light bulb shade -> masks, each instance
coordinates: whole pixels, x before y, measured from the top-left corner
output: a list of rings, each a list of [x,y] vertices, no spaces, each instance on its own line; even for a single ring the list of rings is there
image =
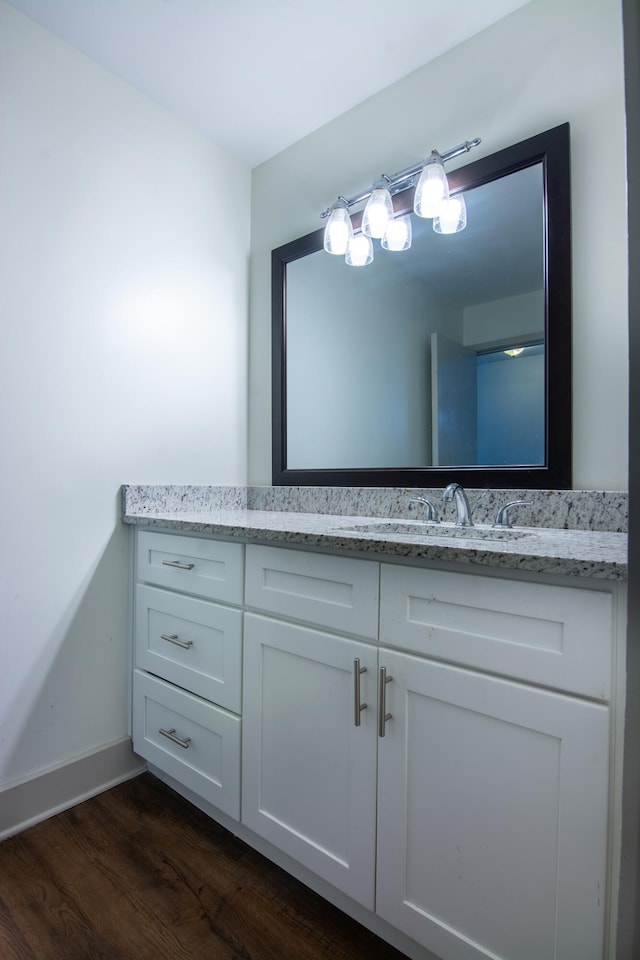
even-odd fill
[[[449,190],[446,174],[441,160],[435,155],[427,162],[423,168],[416,187],[414,198],[414,211],[419,217],[430,218],[437,216],[444,201],[448,200]]]
[[[438,216],[434,217],[433,228],[436,233],[447,234],[452,234],[464,230],[467,224],[467,214],[465,201],[463,194],[452,197],[449,197],[442,205]]]
[[[351,266],[364,266],[372,262],[373,258],[373,245],[370,237],[362,234],[352,235],[348,243],[345,258],[347,264]]]
[[[378,181],[373,188],[364,210],[361,227],[362,231],[366,236],[379,239],[384,236],[389,221],[393,219],[394,213],[391,195],[385,181]]]
[[[392,251],[403,251],[410,248],[412,241],[412,231],[411,216],[408,214],[404,216],[390,221],[384,236],[381,241],[381,246],[386,249]]]
[[[353,235],[353,229],[347,206],[339,206],[334,208],[330,215],[325,228],[324,237],[324,250],[330,254],[339,255],[345,255],[349,240]]]

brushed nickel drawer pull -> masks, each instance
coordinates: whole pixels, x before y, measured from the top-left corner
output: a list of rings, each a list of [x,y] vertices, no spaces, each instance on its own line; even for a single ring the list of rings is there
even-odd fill
[[[193,645],[193,641],[183,641],[178,638],[178,635],[173,635],[161,634],[161,639],[162,639],[178,646],[184,649],[189,649]]]
[[[392,681],[392,677],[387,675],[386,667],[380,667],[379,672],[379,702],[378,735],[381,738],[385,737],[386,726],[386,722],[392,718],[392,713],[386,713],[386,684]]]
[[[193,563],[183,563],[177,560],[168,561],[163,559],[162,565],[164,565],[183,570],[192,570],[196,564]]]
[[[363,673],[367,672],[367,667],[360,667],[360,659],[355,657],[354,662],[354,725],[357,727],[361,725],[361,712],[367,709],[368,703],[361,703],[361,695],[360,678]]]
[[[191,741],[190,737],[181,738],[177,736],[174,728],[167,730],[160,728],[159,733],[176,744],[185,749],[189,748]]]

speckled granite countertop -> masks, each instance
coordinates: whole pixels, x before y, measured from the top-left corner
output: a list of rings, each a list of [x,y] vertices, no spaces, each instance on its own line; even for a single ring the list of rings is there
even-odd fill
[[[627,538],[625,533],[604,530],[515,527],[503,534],[480,522],[468,538],[448,521],[433,528],[416,520],[415,510],[407,516],[374,511],[369,516],[358,513],[337,514],[289,509],[254,509],[249,506],[245,488],[233,488],[123,487],[123,518],[124,523],[194,533],[205,533],[244,540],[325,548],[330,550],[355,552],[381,559],[385,557],[422,559],[426,561],[459,563],[505,568],[530,572],[624,581],[627,575]],[[504,536],[508,539],[481,539],[481,535]],[[387,518],[394,516],[389,532],[385,530]],[[504,492],[500,492],[500,502],[506,502]],[[190,490],[199,492],[191,496],[183,492]],[[210,490],[209,496],[203,496],[202,490]],[[421,491],[411,491],[412,495],[422,495]]]

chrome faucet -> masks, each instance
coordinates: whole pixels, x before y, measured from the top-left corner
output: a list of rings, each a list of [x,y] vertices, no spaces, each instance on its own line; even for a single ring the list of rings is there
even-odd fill
[[[469,527],[474,525],[471,515],[471,510],[467,496],[462,486],[455,482],[453,482],[448,485],[443,494],[442,499],[447,502],[455,501],[457,513],[456,526],[461,527]]]
[[[499,508],[493,527],[506,529],[511,528],[511,524],[509,516],[509,511],[516,506],[533,504],[532,500],[523,499],[512,501]]]
[[[435,506],[432,501],[427,498],[417,497],[411,497],[409,502],[415,502],[422,503],[426,507],[425,518],[425,523],[438,524],[439,520]]]

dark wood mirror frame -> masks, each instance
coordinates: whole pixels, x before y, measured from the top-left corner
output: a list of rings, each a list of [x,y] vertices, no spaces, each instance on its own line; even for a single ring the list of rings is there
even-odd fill
[[[287,441],[286,264],[322,249],[324,230],[320,229],[272,251],[272,485],[285,485],[441,487],[453,481],[472,488],[570,489],[572,485],[572,371],[571,339],[572,317],[569,124],[566,123],[448,173],[451,193],[468,190],[537,163],[542,163],[545,234],[545,417],[546,463],[541,466],[467,466],[358,468],[338,469],[288,469],[287,464]],[[394,207],[397,213],[412,210],[414,191],[410,189],[394,196]],[[359,226],[361,213],[352,217],[355,227]]]

